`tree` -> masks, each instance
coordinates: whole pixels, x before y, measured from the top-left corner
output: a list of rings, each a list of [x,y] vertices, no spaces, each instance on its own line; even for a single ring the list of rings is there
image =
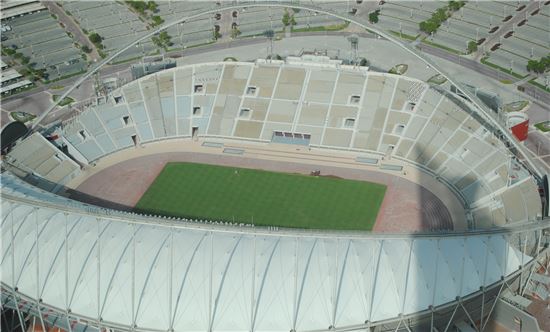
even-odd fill
[[[16,52],[14,49],[7,47],[3,47],[2,50],[2,52],[9,56],[11,56],[17,53]]]
[[[33,71],[33,75],[38,79],[42,79],[46,78],[47,74],[45,69],[37,69]]]
[[[157,26],[162,24],[163,22],[164,24],[164,21],[160,16],[156,15],[154,16],[151,17],[151,18],[153,22],[153,26]]]
[[[30,76],[31,73],[29,69],[25,68],[22,68],[18,69],[18,72],[23,76],[32,78],[32,76]]]
[[[240,30],[236,27],[231,30],[231,38],[235,39],[236,38],[241,34]]]
[[[539,73],[543,73],[544,71],[548,69],[548,66],[545,66],[546,62],[543,57],[543,59],[540,60],[542,61],[533,60],[529,60],[527,64],[527,70],[531,72]]]
[[[448,7],[453,11],[457,11],[458,10],[465,5],[464,1],[456,1],[451,0],[449,3]]]
[[[429,33],[435,32],[436,31],[438,27],[431,21],[427,20],[419,23],[419,29],[424,32]]]
[[[448,14],[445,8],[438,8],[434,14],[432,14],[432,19],[436,21],[436,22],[440,24],[448,18]]]
[[[168,35],[167,31],[162,31],[161,33],[160,31],[159,37],[162,41],[166,42],[170,41],[171,37]]]
[[[155,44],[157,47],[162,48],[163,46],[163,44],[159,37],[153,36],[151,39],[154,45]]]
[[[126,1],[127,4],[131,6],[134,10],[138,11],[139,13],[143,15],[144,14],[146,9],[147,9],[147,4],[143,1]]]
[[[469,41],[468,44],[468,53],[472,53],[476,52],[478,48],[477,47],[477,42],[475,41]]]
[[[89,36],[89,40],[93,43],[96,44],[100,44],[102,42],[102,38],[99,34],[95,33],[91,33]]]
[[[290,25],[290,17],[289,13],[285,10],[285,12],[282,19],[282,22],[285,27],[289,25]]]
[[[147,5],[147,9],[151,11],[152,12],[157,12],[158,8],[158,5],[153,1],[148,1]]]
[[[84,44],[81,48],[82,51],[89,54],[90,52],[91,54],[92,50],[89,46],[85,45]]]
[[[378,23],[379,19],[379,16],[380,10],[375,10],[377,11],[370,12],[368,16],[369,22],[372,23]]]

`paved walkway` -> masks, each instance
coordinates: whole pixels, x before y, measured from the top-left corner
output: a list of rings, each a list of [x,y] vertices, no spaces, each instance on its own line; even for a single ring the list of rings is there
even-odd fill
[[[85,194],[89,198],[97,197],[131,209],[160,172],[168,161],[185,161],[287,172],[308,174],[314,169],[320,169],[322,174],[386,184],[388,188],[374,230],[380,232],[406,232],[449,229],[461,230],[466,229],[465,212],[458,199],[451,193],[447,187],[429,175],[405,165],[404,172],[390,172],[380,171],[377,167],[355,162],[356,153],[301,147],[230,140],[223,140],[225,147],[244,149],[245,153],[241,156],[224,155],[221,148],[203,147],[201,140],[194,142],[187,138],[153,143],[137,148],[131,148],[106,157],[98,161],[95,166],[84,171],[82,175],[72,180],[67,186]]]

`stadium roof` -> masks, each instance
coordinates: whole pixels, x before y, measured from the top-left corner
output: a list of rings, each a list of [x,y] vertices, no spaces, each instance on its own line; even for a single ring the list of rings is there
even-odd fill
[[[423,237],[365,235],[345,235],[286,232],[275,232],[249,227],[223,227],[196,223],[164,224],[132,215],[99,213],[97,209],[30,187],[11,175],[2,174],[2,282],[4,286],[73,316],[102,322],[106,325],[151,330],[203,331],[208,330],[241,331],[277,331],[325,329],[380,321],[442,305],[477,291],[483,286],[492,284],[515,271],[530,259],[512,246],[513,239],[504,234],[439,237],[435,235]]]

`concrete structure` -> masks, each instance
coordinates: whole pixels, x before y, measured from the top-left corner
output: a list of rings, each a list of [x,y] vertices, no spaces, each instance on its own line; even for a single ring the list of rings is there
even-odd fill
[[[344,66],[334,62],[297,61],[293,58],[288,63],[259,61],[255,63],[215,63],[178,67],[147,76],[126,85],[116,94],[121,96],[86,111],[65,124],[60,134],[69,146],[83,156],[82,162],[90,164],[103,157],[121,150],[160,140],[193,136],[231,138],[266,143],[279,141],[277,136],[299,135],[297,142],[305,138],[309,146],[361,152],[376,160],[387,158],[382,164],[391,164],[391,160],[408,163],[443,179],[471,213],[471,223],[481,227],[501,226],[511,222],[533,220],[541,216],[541,206],[536,183],[522,166],[506,152],[504,145],[463,108],[459,97],[448,96],[420,81],[402,76],[369,72],[364,68]]]
[[[0,87],[0,94],[7,94],[17,90],[26,88],[34,84],[30,81],[26,79],[17,82]]]
[[[487,296],[487,307],[481,306],[481,318],[493,311],[493,297],[501,293],[505,281],[512,283],[524,267],[528,268],[539,253],[540,227],[477,234],[431,235],[416,237],[395,235],[391,236],[284,231],[274,231],[258,228],[178,222],[99,209],[39,190],[4,172],[2,176],[2,302],[4,307],[15,309],[22,321],[28,313],[39,317],[38,324],[59,326],[69,331],[95,331],[105,328],[138,331],[244,331],[360,330],[368,327],[405,328],[416,326],[449,328],[453,317],[478,317],[480,308],[471,304]]]
[[[7,20],[16,17],[25,15],[44,10],[45,8],[39,1],[35,0],[30,0],[18,1],[3,0],[0,4],[1,11],[0,20]]]
[[[221,225],[209,222],[148,217],[97,208],[39,190],[6,172],[2,174],[2,306],[13,309],[23,327],[28,314],[36,316],[42,326],[55,324],[69,331],[94,331],[106,328],[131,331],[228,331],[395,330],[412,328],[448,330],[456,319],[484,328],[503,289],[522,282],[541,254],[546,254],[548,219],[537,219],[537,170],[531,171],[510,155],[515,147],[475,97],[463,90],[473,105],[445,91],[430,88],[411,78],[368,72],[335,64],[292,64],[274,63],[215,63],[173,69],[144,77],[123,87],[121,96],[83,112],[63,128],[65,143],[81,153],[82,161],[92,164],[97,158],[144,143],[176,137],[199,135],[267,142],[279,133],[306,134],[311,143],[327,149],[355,149],[374,156],[395,158],[442,177],[472,211],[474,219],[496,228],[461,233],[386,235],[264,229],[242,225]],[[37,138],[33,135],[12,153],[30,158],[24,144]],[[39,167],[23,162],[32,172]]]

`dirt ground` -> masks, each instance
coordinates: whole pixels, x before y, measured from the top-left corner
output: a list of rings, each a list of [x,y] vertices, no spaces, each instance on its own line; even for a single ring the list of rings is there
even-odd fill
[[[321,175],[374,182],[387,185],[387,191],[373,230],[377,232],[411,232],[431,230],[452,230],[453,226],[451,215],[441,200],[431,192],[422,186],[400,177],[375,171],[320,165],[314,165],[296,162],[267,160],[237,156],[192,152],[167,152],[142,156],[117,163],[92,175],[81,183],[76,189],[77,193],[72,193],[71,198],[84,200],[94,204],[131,210],[161,171],[167,162],[192,162],[277,171],[283,172],[309,174],[314,170],[321,170]]]

